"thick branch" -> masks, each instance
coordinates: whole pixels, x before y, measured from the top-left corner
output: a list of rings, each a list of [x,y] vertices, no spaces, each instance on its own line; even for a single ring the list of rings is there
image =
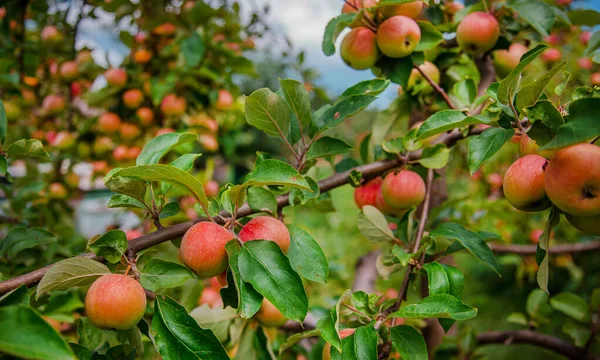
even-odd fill
[[[520,330],[516,331],[493,331],[484,333],[477,336],[478,345],[499,344],[507,345],[514,344],[530,344],[548,349],[563,355],[570,359],[576,360],[586,360],[599,359],[598,357],[586,354],[584,349],[552,336],[541,334],[528,330]]]
[[[570,254],[595,251],[600,251],[600,241],[596,241],[568,244],[560,244],[551,246],[548,250],[550,254]],[[489,245],[493,252],[500,254],[502,254],[536,255],[537,245],[526,245],[504,244],[490,243]]]
[[[361,172],[366,179],[373,178],[404,164],[404,161],[414,161],[420,159],[422,154],[421,150],[410,152],[402,159],[398,159],[378,161],[360,166],[345,172],[335,174],[323,180],[318,183],[321,192],[325,192],[349,183],[349,176],[352,170]],[[128,242],[129,249],[136,252],[146,249],[161,243],[182,237],[187,230],[193,225],[198,222],[210,220],[207,218],[199,218],[193,221],[190,221],[167,227],[132,240]],[[4,294],[24,284],[28,286],[33,286],[38,283],[52,265],[52,264],[45,267],[23,275],[1,282],[0,283],[0,295]],[[458,141],[464,138],[463,134],[459,130],[454,130],[440,137],[438,142],[443,143],[449,147],[454,145]],[[246,203],[238,211],[238,217],[244,217],[254,213]],[[277,196],[277,203],[279,208],[286,207],[289,203],[288,195]],[[228,217],[228,213],[225,212],[214,218],[216,223],[225,224],[223,218]],[[97,260],[102,260],[91,253],[87,253],[80,256]],[[475,135],[482,132],[478,129],[472,129],[468,135]]]

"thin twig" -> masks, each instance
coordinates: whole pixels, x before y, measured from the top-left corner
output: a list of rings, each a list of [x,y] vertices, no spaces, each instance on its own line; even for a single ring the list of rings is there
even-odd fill
[[[350,305],[346,304],[342,304],[342,305],[355,313],[356,313],[364,317],[370,321],[372,321],[372,318],[363,312]]]
[[[420,66],[415,63],[413,63],[413,64],[415,68],[436,91],[440,94],[451,109],[456,109],[456,107],[452,102],[451,100],[443,88],[429,77],[420,67]]]

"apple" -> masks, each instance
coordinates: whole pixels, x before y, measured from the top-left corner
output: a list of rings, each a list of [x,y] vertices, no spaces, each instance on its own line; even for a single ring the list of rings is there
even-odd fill
[[[233,97],[229,91],[222,89],[218,91],[218,95],[215,107],[218,110],[226,110],[231,108],[233,104]]]
[[[366,9],[374,7],[377,5],[377,0],[349,0],[345,2],[342,8],[342,14],[349,13],[354,13],[361,9]],[[349,26],[350,28],[354,28],[363,26],[367,26],[369,22],[363,19],[359,19],[352,22]],[[365,10],[364,15],[362,16],[366,16],[370,19],[372,19],[372,15]]]
[[[169,94],[164,97],[161,103],[161,110],[165,116],[178,116],[183,114],[186,110],[187,104],[185,99],[174,94]]]
[[[371,30],[365,27],[358,27],[351,30],[344,38],[341,45],[340,52],[343,61],[349,66],[354,69],[359,70],[367,69],[375,65],[379,55],[379,52],[377,46],[376,34]]]
[[[126,107],[132,109],[136,109],[142,104],[144,99],[143,95],[141,90],[136,89],[132,89],[125,91],[122,95],[122,99],[125,106]]]
[[[467,15],[466,15],[458,26],[456,32],[456,36],[459,46],[468,53],[475,54],[480,54],[493,48],[499,38],[500,32],[500,28],[498,22],[494,16],[485,12],[473,12]]]
[[[285,225],[278,219],[268,216],[258,216],[249,221],[241,230],[238,235],[238,236],[242,242],[246,242],[254,240],[268,240],[276,242],[280,247],[284,253],[287,253],[290,245],[290,235]]]
[[[547,163],[546,159],[538,155],[527,155],[515,161],[507,170],[504,177],[503,188],[505,197],[512,206],[519,210],[531,212],[535,212],[544,210],[552,206],[548,198],[544,184],[545,178],[545,173],[544,169]]]
[[[45,97],[42,104],[42,110],[48,115],[55,115],[61,112],[65,109],[66,103],[63,97],[59,95],[52,94]]]
[[[50,44],[52,45],[60,43],[63,39],[63,35],[62,34],[55,26],[49,25],[44,27],[41,31],[40,36],[42,41],[46,44]]]
[[[434,90],[433,86],[426,80],[416,68],[413,68],[409,77],[407,85],[407,90],[416,89],[418,85],[422,94],[431,94]],[[439,70],[436,65],[426,60],[423,64],[419,65],[419,69],[420,69],[434,82],[439,84],[440,80],[440,74]]]
[[[98,118],[99,129],[106,133],[114,133],[120,129],[121,121],[120,117],[116,114],[111,112],[107,112],[103,114]]]
[[[401,58],[410,55],[415,49],[419,43],[421,38],[421,31],[417,23],[409,17],[403,16],[393,16],[381,23],[377,31],[376,40],[380,51],[385,55],[392,58]]]
[[[109,85],[118,87],[123,86],[126,84],[127,80],[127,75],[126,71],[122,68],[110,68],[104,72],[104,76],[106,80]]]
[[[527,47],[518,43],[509,45],[511,46],[506,50],[497,50],[493,52],[493,64],[496,71],[498,75],[502,78],[506,77],[519,63],[522,56],[524,54],[528,51]]]
[[[140,121],[140,124],[144,126],[148,126],[152,124],[154,119],[154,113],[151,108],[145,107],[143,107],[136,110],[136,115]]]
[[[415,19],[419,16],[423,8],[424,4],[422,1],[413,1],[395,5],[390,5],[384,6],[379,8],[379,13],[385,18],[387,18],[399,15],[409,17]]]

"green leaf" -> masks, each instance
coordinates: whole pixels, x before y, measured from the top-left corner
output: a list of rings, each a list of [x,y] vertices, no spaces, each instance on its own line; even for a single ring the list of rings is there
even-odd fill
[[[203,155],[199,153],[189,153],[181,156],[170,163],[170,165],[175,167],[185,172],[189,172],[193,169],[196,159]],[[161,183],[161,190],[163,195],[168,193],[173,184],[168,183]]]
[[[497,96],[499,102],[504,105],[509,105],[513,100],[517,92],[521,78],[521,74],[525,68],[549,47],[546,45],[540,44],[523,55],[519,64],[511,71],[509,75],[502,80],[498,85]],[[517,0],[520,2],[536,4],[528,0]],[[552,15],[554,19],[554,14],[552,11]]]
[[[0,155],[0,175],[5,176],[7,175],[8,171],[8,165],[7,161],[5,157]]]
[[[322,46],[322,50],[325,55],[328,56],[335,54],[335,42],[337,38],[344,29],[350,24],[354,21],[355,17],[359,16],[363,17],[361,12],[356,13],[352,12],[350,13],[342,14],[336,17],[329,21],[325,29],[323,37]]]
[[[86,317],[82,317],[79,322],[77,328],[78,344],[83,346],[91,350],[95,350],[99,347],[104,343],[104,336],[103,331],[98,328]]]
[[[204,56],[205,51],[206,47],[201,37],[194,31],[187,37],[181,41],[181,45],[180,49],[183,56],[186,62],[186,68],[193,68],[197,67]]]
[[[205,194],[203,185],[197,178],[190,174],[171,165],[155,164],[153,165],[142,165],[120,169],[107,175],[104,179],[105,183],[117,177],[127,177],[139,180],[148,181],[160,181],[183,187],[189,191],[203,207],[208,207],[208,200]]]
[[[526,310],[529,316],[534,319],[538,319],[546,317],[550,315],[553,311],[549,303],[549,295],[541,289],[537,288],[530,292],[527,298],[526,303]]]
[[[159,215],[159,218],[162,219],[170,217],[175,215],[180,211],[180,207],[179,203],[175,202],[170,202],[163,206],[163,207]]]
[[[263,131],[270,136],[279,137],[286,140],[290,132],[290,121],[291,115],[289,106],[283,98],[266,88],[262,88],[254,91],[251,95],[246,97],[245,104],[245,115],[247,123]]]
[[[563,61],[557,66],[543,75],[543,76],[533,82],[522,87],[518,92],[516,96],[516,104],[518,111],[524,108],[535,104],[538,99],[541,95],[552,78],[560,72],[566,65],[566,61]]]
[[[461,271],[454,267],[436,262],[432,262],[424,265],[424,268],[428,275],[428,282],[429,292],[431,295],[440,294],[448,294],[453,296],[460,300],[462,297],[464,286],[464,277]],[[454,321],[449,319],[440,319],[440,323],[446,332],[447,332],[454,323]]]
[[[588,342],[592,334],[589,325],[584,325],[570,321],[566,321],[562,327],[563,332],[571,337],[576,346],[580,347],[584,347]]]
[[[317,321],[316,327],[319,331],[323,339],[330,344],[335,348],[341,351],[342,349],[342,345],[341,340],[339,334],[339,323],[340,309],[342,304],[351,297],[351,290],[346,290],[338,300],[335,306],[331,309],[329,313]]]
[[[201,328],[198,324],[186,311],[184,307],[167,297],[158,296],[155,300],[154,315],[152,321],[152,329],[155,334],[154,338],[156,346],[162,358],[166,360],[185,359],[196,359],[207,360],[230,359],[225,350],[212,331]]]
[[[97,255],[105,258],[109,263],[115,264],[119,262],[127,249],[127,238],[125,233],[121,230],[112,230],[100,236],[95,236],[88,241],[87,248]]]
[[[471,77],[466,79],[455,83],[453,87],[453,94],[460,103],[465,107],[470,108],[477,96],[477,86],[475,82]]]
[[[565,80],[558,85],[556,86],[555,91],[556,95],[561,96],[565,89],[568,84],[571,77],[571,73],[567,71],[566,70],[563,74],[565,78]]]
[[[423,150],[422,156],[419,160],[419,163],[423,166],[427,168],[436,169],[440,169],[446,166],[449,160],[450,150],[443,144],[437,144],[432,147],[428,147]]]
[[[421,32],[421,37],[419,43],[414,51],[419,52],[426,51],[434,48],[444,41],[442,34],[431,22],[427,21],[417,21]]]
[[[314,330],[309,330],[299,333],[294,334],[288,337],[285,341],[279,348],[279,353],[280,355],[304,339],[312,337],[317,337],[320,333],[318,329],[312,329]]]
[[[308,301],[302,281],[299,276],[292,268],[288,259],[275,242],[263,240],[245,242],[238,260],[238,266],[240,274],[243,280],[252,284],[255,289],[264,296],[280,310],[285,317],[300,322],[304,320],[308,310]]]
[[[374,328],[372,323],[355,329],[355,331],[352,335],[348,336],[342,340],[342,353],[338,352],[335,348],[331,348],[330,353],[332,360],[363,360],[361,359],[370,360],[378,360],[378,352],[377,345],[379,336],[376,330]]]
[[[228,253],[229,265],[233,278],[233,284],[230,283],[228,278],[228,287],[233,285],[236,287],[238,296],[237,305],[238,313],[244,318],[251,318],[261,307],[263,296],[254,289],[251,284],[244,282],[240,274],[239,265],[239,258],[242,250],[238,240],[233,240],[226,244],[226,249]]]
[[[26,306],[30,304],[30,298],[29,291],[26,285],[23,284],[15,289],[1,296],[0,297],[0,307],[12,306],[17,305],[24,305]]]
[[[10,258],[22,251],[28,249],[38,246],[56,242],[57,239],[55,235],[43,229],[35,227],[29,228],[18,227],[11,230],[0,242],[0,258],[6,254]]]
[[[471,139],[468,145],[468,159],[469,169],[471,174],[478,170],[480,166],[502,148],[503,145],[511,139],[514,134],[513,129],[495,128],[496,127],[487,129],[481,134]]]
[[[386,57],[383,57],[377,62],[376,67],[380,68],[385,77],[394,83],[398,84],[406,88],[413,66],[413,56],[401,59],[403,60],[398,62],[398,59],[394,59]]]
[[[229,328],[233,320],[238,318],[236,310],[230,307],[223,308],[219,306],[212,308],[207,304],[203,304],[202,306],[196,308],[190,312],[190,314],[202,328],[211,330],[222,343],[228,341],[229,337]]]
[[[140,284],[146,289],[155,292],[161,289],[177,287],[185,283],[186,281],[195,277],[190,269],[182,265],[172,262],[156,259],[152,259],[146,263],[140,273]]]
[[[310,200],[318,198],[320,194],[320,189],[318,183],[310,177],[306,175],[305,180],[310,184],[310,190],[295,188],[291,189],[289,196],[289,202],[292,206],[300,204],[304,205]]]
[[[302,83],[298,81],[290,79],[280,80],[281,89],[289,107],[299,123],[303,127],[310,125],[311,115],[311,108],[310,99],[307,91]]]
[[[340,98],[348,97],[354,95],[378,95],[388,88],[391,80],[375,78],[375,79],[362,81],[346,89],[342,94]]]
[[[278,204],[277,206],[277,201],[273,193],[267,189],[262,187],[249,187],[247,193],[248,203],[251,209],[255,212],[267,212],[273,215],[277,214]]]
[[[291,242],[287,255],[293,269],[306,279],[326,285],[329,273],[329,266],[325,255],[319,245],[310,234],[296,226],[292,225],[287,225],[290,235]]]
[[[557,130],[556,136],[551,141],[544,145],[541,149],[546,150],[556,149],[580,143],[594,138],[600,135],[600,123],[597,119],[596,112],[600,105],[600,98],[582,98],[571,103],[569,107],[569,121],[565,124],[560,126]]]
[[[482,239],[480,235],[468,230],[456,223],[447,222],[442,224],[432,231],[430,232],[429,236],[435,239],[439,237],[457,241],[472,254],[500,276],[500,270],[497,261],[487,243]]]
[[[442,110],[435,113],[431,116],[418,128],[417,135],[417,140],[421,140],[456,128],[464,127],[469,125],[485,123],[482,117],[468,117],[460,111],[447,109],[449,110]]]
[[[146,208],[143,204],[145,204],[145,197],[147,186],[146,182],[136,179],[114,176],[112,176],[123,168],[115,168],[108,173],[103,179],[106,186],[112,191],[120,194],[125,195],[137,201],[138,206],[140,204]]]
[[[572,25],[579,26],[586,26],[593,27],[600,24],[600,12],[590,9],[572,9],[567,14]]]
[[[339,139],[326,136],[320,138],[313,143],[309,149],[307,153],[307,160],[311,160],[328,156],[343,155],[347,153],[352,150],[352,146]]]
[[[536,251],[536,260],[538,264],[538,270],[536,278],[539,287],[547,293],[549,293],[548,289],[549,273],[549,259],[548,252],[551,234],[552,234],[552,230],[560,221],[560,211],[554,205],[551,210],[542,234],[540,235]]]
[[[66,290],[72,287],[89,285],[98,278],[111,272],[106,265],[88,258],[74,257],[57,262],[47,271],[38,284],[36,294],[37,298],[49,293],[54,290]]]
[[[299,172],[290,165],[282,161],[271,159],[266,159],[256,166],[254,170],[245,177],[244,185],[249,186],[280,185],[296,187],[302,188],[310,190],[310,185],[302,176]]]
[[[7,127],[8,127],[5,107],[2,101],[0,99],[0,145],[4,144],[7,134]]]
[[[170,151],[180,145],[186,143],[197,141],[198,135],[190,132],[180,133],[171,132],[157,136],[148,142],[144,147],[142,151],[136,160],[136,165],[141,165],[158,164],[161,158],[165,156]]]
[[[385,217],[376,207],[369,205],[365,205],[360,213],[359,213],[357,222],[358,228],[362,235],[368,239],[375,242],[387,242],[392,241],[395,239],[392,232],[388,227],[388,223]]]
[[[417,303],[408,305],[402,307],[390,316],[411,319],[442,318],[447,318],[457,320],[467,320],[473,318],[477,315],[477,309],[469,306],[453,296],[446,294],[438,294],[428,296]]]
[[[21,305],[0,308],[0,352],[20,358],[45,360],[49,359],[58,360],[72,360],[76,358],[68,344],[36,311],[29,307]]]
[[[548,36],[554,24],[556,16],[553,7],[541,0],[508,0],[507,5],[510,9],[511,8],[537,31],[544,36]]]
[[[392,253],[398,260],[402,266],[407,266],[412,257],[413,254],[407,252],[407,251],[395,244],[392,249]]]
[[[573,293],[567,292],[563,292],[553,296],[550,300],[550,305],[556,310],[578,321],[586,323],[591,322],[591,314],[587,302],[583,298]]]
[[[38,140],[34,139],[21,139],[14,142],[8,146],[6,158],[29,157],[34,157],[47,158],[49,157],[48,153],[44,150],[42,143]]]
[[[332,106],[324,111],[321,116],[317,119],[315,124],[319,130],[331,128],[343,122],[347,118],[356,114],[364,109],[374,101],[378,97],[373,95],[358,94],[345,97],[340,99]]]
[[[408,360],[428,360],[428,353],[427,346],[423,337],[416,329],[411,326],[403,325],[392,327],[390,333],[392,342],[398,352],[402,354],[402,358]]]
[[[120,194],[114,194],[110,199],[107,205],[108,208],[132,208],[147,209],[146,205],[138,200],[132,197],[126,195]]]

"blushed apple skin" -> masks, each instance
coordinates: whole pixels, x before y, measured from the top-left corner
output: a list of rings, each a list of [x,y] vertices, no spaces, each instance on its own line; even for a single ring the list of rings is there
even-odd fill
[[[566,218],[571,225],[575,228],[587,234],[592,235],[600,236],[600,214],[586,217],[576,216],[566,214]]]
[[[574,216],[591,216],[600,214],[600,147],[592,144],[582,143],[558,150],[546,167],[545,186],[549,198],[561,211]]]
[[[500,78],[504,78],[517,66],[521,59],[522,55],[526,53],[528,49],[524,45],[517,43],[511,44],[509,48],[505,50],[497,50],[493,52],[493,64],[496,71]]]
[[[287,319],[270,301],[265,298],[263,298],[262,304],[259,310],[255,316],[263,325],[270,327],[275,327],[283,325],[287,320]]]
[[[376,0],[350,0],[347,2],[345,2],[342,8],[342,14],[357,12],[357,9],[366,9],[374,7],[378,4]],[[351,28],[355,28],[367,25],[367,21],[363,19],[359,19],[352,22],[349,26]],[[372,18],[371,14],[365,11],[363,16],[367,16],[368,18]],[[355,6],[351,6],[351,4]]]
[[[234,239],[234,235],[223,227],[215,223],[206,221],[195,224],[184,234],[180,247],[180,256],[185,265],[194,270],[199,277],[204,278],[209,278],[218,275],[227,269],[228,263],[228,255],[225,246],[230,240]]]
[[[329,343],[324,346],[322,354],[322,360],[331,360],[331,354],[330,356],[331,347],[331,343],[330,345]],[[355,329],[351,328],[346,328],[348,329],[343,329],[339,331],[340,340],[341,339],[343,339],[351,335],[355,332]]]
[[[276,242],[284,253],[287,253],[290,245],[290,235],[288,230],[282,222],[275,218],[268,216],[259,216],[249,221],[241,230],[237,236],[244,242],[255,240],[268,240]]]
[[[379,52],[377,48],[376,36],[374,32],[365,27],[357,27],[349,32],[344,38],[341,45],[341,56],[344,62],[353,69],[360,70],[364,70],[374,66],[379,56]]]
[[[456,34],[457,40],[460,47],[467,52],[473,54],[480,54],[493,48],[499,38],[500,30],[498,22],[494,16],[488,13],[482,12],[473,12],[464,17],[457,29]]]
[[[508,169],[504,176],[503,187],[505,197],[512,206],[519,210],[533,212],[545,210],[551,206],[550,201],[546,195],[544,184],[545,175],[544,168],[548,161],[540,155],[527,155],[515,161]]]
[[[406,209],[414,206],[418,206],[425,198],[426,187],[422,178],[415,172],[407,170],[403,170],[397,173],[389,173],[384,179],[382,186],[382,194],[385,201],[388,205],[394,209]]]
[[[419,16],[423,8],[424,4],[422,1],[414,1],[411,2],[395,5],[384,6],[379,8],[379,12],[384,18],[388,18],[394,16],[405,16],[410,18],[415,19]]]
[[[439,84],[440,80],[440,74],[439,70],[436,65],[426,60],[423,64],[419,65],[419,69],[420,69],[435,83]],[[409,77],[407,85],[407,89],[411,89],[418,84],[422,82],[428,82],[417,69],[413,68]],[[429,84],[423,88],[421,92],[423,94],[428,94],[434,92],[434,87]]]
[[[410,55],[415,49],[419,43],[421,36],[421,31],[417,23],[411,18],[404,16],[393,16],[381,23],[377,31],[377,44],[381,52],[385,55],[392,58],[401,58]]]
[[[98,327],[104,329],[109,329],[126,330],[135,326],[142,318],[145,312],[146,306],[146,294],[139,282],[125,275],[119,274],[109,274],[98,278],[91,286],[86,294],[85,303],[86,314],[91,322]]]
[[[365,184],[359,187],[354,190],[354,198],[355,202],[359,209],[362,209],[365,205],[369,205],[377,207],[377,193],[381,191],[381,185],[383,181],[381,178],[376,178],[369,181]]]

